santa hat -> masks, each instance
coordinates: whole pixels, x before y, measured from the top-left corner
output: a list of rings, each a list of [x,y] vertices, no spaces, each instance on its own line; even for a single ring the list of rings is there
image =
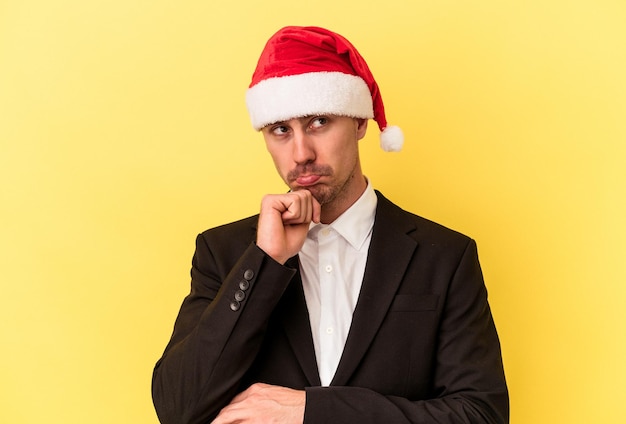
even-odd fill
[[[387,126],[382,98],[378,86],[365,61],[352,44],[340,35],[320,27],[300,27],[290,26],[281,29],[269,39],[261,55],[246,94],[246,103],[253,126],[257,131],[270,124],[299,117],[326,114],[368,119],[373,118],[377,123],[381,132],[381,147],[386,151],[400,151],[404,137],[399,127]]]

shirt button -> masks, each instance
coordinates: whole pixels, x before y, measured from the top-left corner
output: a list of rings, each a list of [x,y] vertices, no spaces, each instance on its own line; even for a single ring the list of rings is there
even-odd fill
[[[326,329],[326,333],[329,335],[331,335],[335,332],[334,331],[333,327],[329,327]]]
[[[331,265],[327,265],[325,268],[325,271],[328,273],[332,272],[333,269]]]

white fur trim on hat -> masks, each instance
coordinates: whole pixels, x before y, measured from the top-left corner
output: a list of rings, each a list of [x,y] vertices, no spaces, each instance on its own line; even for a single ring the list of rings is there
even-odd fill
[[[322,114],[327,114],[369,119],[374,118],[372,96],[364,80],[360,77],[339,72],[313,72],[303,74],[269,78],[261,81],[247,90],[246,97],[246,103],[253,126],[257,131],[270,124],[300,117]]]

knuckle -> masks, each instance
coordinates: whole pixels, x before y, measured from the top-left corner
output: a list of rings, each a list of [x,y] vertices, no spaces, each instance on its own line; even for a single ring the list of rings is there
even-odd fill
[[[263,196],[261,200],[261,206],[267,206],[268,204],[268,203],[272,202],[272,196],[267,194]]]
[[[306,197],[307,190],[298,190],[291,192],[291,193],[297,197],[297,198],[302,199]]]

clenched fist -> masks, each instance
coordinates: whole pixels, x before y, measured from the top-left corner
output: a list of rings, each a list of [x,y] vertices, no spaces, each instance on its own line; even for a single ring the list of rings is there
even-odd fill
[[[299,252],[305,240],[311,222],[320,222],[321,206],[308,190],[300,190],[282,194],[265,195],[262,201],[257,233],[257,246],[279,263],[283,264],[291,257]]]

